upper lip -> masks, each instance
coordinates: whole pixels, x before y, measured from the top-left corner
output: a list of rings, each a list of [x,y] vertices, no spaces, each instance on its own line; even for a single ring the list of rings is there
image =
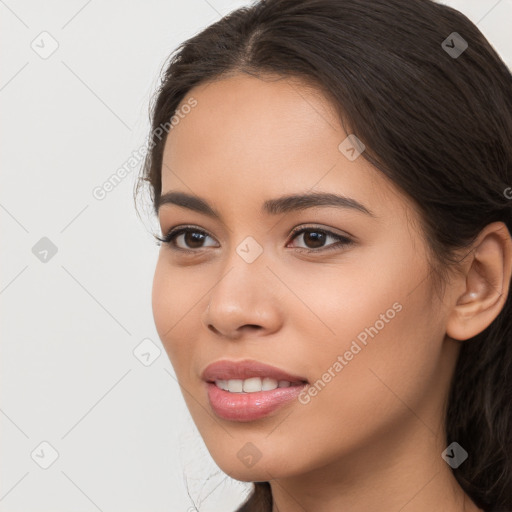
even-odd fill
[[[256,361],[252,360],[233,361],[227,360],[219,360],[208,365],[202,372],[202,379],[208,382],[214,382],[215,380],[246,379],[254,377],[264,378],[265,377],[274,379],[278,381],[283,380],[291,382],[307,382],[306,378],[291,374],[279,368]]]

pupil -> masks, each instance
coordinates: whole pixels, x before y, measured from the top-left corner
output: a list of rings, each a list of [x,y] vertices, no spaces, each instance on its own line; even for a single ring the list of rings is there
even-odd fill
[[[200,233],[194,232],[185,233],[185,238],[186,244],[190,247],[194,248],[201,247],[201,243],[203,240],[204,235]],[[306,238],[309,238],[313,244],[313,248],[322,247],[323,243],[325,240],[325,234],[313,231],[309,231],[311,232],[306,232]]]
[[[202,238],[204,235],[200,233],[190,232],[189,232],[185,234],[185,238],[186,244],[190,247],[194,248],[201,247]]]
[[[316,232],[312,231],[314,232],[308,232],[307,238],[312,236],[314,244],[313,243],[313,248],[317,247],[321,247],[324,240],[325,234]]]

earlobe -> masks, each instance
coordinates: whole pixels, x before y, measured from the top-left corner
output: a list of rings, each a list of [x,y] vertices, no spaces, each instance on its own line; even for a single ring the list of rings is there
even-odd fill
[[[447,321],[446,332],[449,337],[458,340],[466,340],[475,336],[484,330],[492,323],[502,310],[507,298],[509,291],[512,267],[512,242],[510,234],[505,224],[501,222],[495,222],[488,225],[482,230],[465,259],[464,274],[460,276],[460,280],[464,280],[463,291],[456,296],[454,304]]]

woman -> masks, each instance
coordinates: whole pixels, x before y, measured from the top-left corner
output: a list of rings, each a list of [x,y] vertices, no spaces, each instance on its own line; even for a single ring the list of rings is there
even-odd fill
[[[512,510],[512,315],[509,289],[512,269],[512,77],[507,67],[474,24],[456,10],[427,0],[267,0],[236,10],[181,45],[167,67],[153,107],[150,146],[141,180],[149,184],[162,242],[153,285],[153,309],[156,328],[174,368],[188,407],[213,459],[229,477],[254,483],[254,492],[238,511],[484,511]]]

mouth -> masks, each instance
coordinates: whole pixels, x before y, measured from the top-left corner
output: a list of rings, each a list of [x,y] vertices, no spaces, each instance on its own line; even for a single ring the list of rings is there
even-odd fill
[[[222,360],[211,364],[203,371],[202,377],[205,382],[210,405],[215,414],[222,419],[245,422],[252,421],[268,416],[273,412],[296,399],[302,390],[308,385],[308,381],[304,378],[285,371],[279,368],[251,360],[237,361]]]
[[[280,368],[256,361],[247,359],[240,361],[220,360],[212,363],[205,368],[200,376],[207,382],[225,381],[229,383],[232,381],[249,381],[247,385],[247,392],[259,385],[259,381],[254,379],[261,380],[261,386],[273,386],[275,380],[278,384],[274,387],[268,387],[273,390],[276,387],[287,387],[286,384],[279,386],[280,381],[281,383],[300,384],[307,382],[306,378],[292,374]],[[239,383],[234,383],[231,392],[239,392],[243,391],[243,386],[239,390]]]
[[[307,382],[305,381],[300,381],[278,380],[268,377],[261,378],[259,377],[251,377],[253,378],[241,379],[218,379],[214,381],[207,381],[216,385],[218,388],[231,393],[255,393],[265,391],[271,391],[280,388],[286,388],[296,386],[301,386]]]

